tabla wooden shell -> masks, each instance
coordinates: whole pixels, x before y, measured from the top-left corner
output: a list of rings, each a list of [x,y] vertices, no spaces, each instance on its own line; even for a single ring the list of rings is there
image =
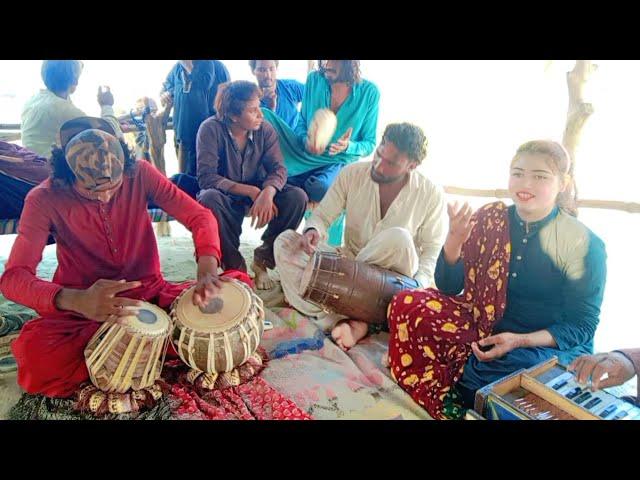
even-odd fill
[[[418,287],[417,281],[402,274],[373,265],[353,260],[337,253],[316,251],[303,272],[299,293],[304,299],[321,307],[325,312],[333,312],[373,324],[386,324],[388,305],[394,295],[401,291]]]
[[[211,300],[204,312],[192,302],[194,287],[187,289],[173,302],[171,315],[174,325],[172,340],[177,352],[183,361],[192,368],[203,372],[214,373],[229,372],[246,361],[256,350],[261,340],[264,328],[264,312],[262,300],[245,284],[234,279],[224,283],[220,294]]]
[[[126,325],[104,322],[88,343],[84,353],[91,381],[99,389],[106,392],[126,393],[129,389],[138,390],[152,386],[160,376],[171,330],[171,320],[168,314],[160,308],[145,302],[138,315],[125,317]]]
[[[326,149],[336,130],[337,126],[337,116],[329,109],[318,109],[315,113],[309,126],[307,134],[308,143],[313,146],[322,151]]]

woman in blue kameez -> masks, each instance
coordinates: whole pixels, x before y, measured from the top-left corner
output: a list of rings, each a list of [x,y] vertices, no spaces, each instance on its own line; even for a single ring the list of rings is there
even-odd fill
[[[390,339],[389,357],[393,376],[412,397],[438,418],[452,417],[446,407],[459,392],[466,407],[471,407],[477,390],[520,369],[530,367],[555,356],[566,366],[579,355],[592,353],[595,330],[598,324],[606,277],[606,255],[604,242],[576,218],[569,153],[557,142],[541,140],[526,143],[517,150],[510,167],[509,193],[514,205],[507,206],[500,202],[483,207],[474,214],[469,205],[449,205],[450,228],[436,266],[435,281],[437,288],[403,292],[394,298],[389,309]],[[494,245],[504,245],[501,257],[494,255],[490,261],[480,259],[492,253],[484,251]]]

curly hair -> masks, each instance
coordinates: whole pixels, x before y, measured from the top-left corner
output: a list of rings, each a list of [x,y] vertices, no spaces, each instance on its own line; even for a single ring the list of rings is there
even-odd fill
[[[53,186],[57,188],[68,188],[72,186],[77,178],[69,166],[63,149],[57,146],[52,149],[52,154],[49,160],[49,164],[52,172],[50,176]],[[124,140],[118,139],[123,150],[125,159],[124,164],[124,174],[130,176],[134,174],[137,162],[133,154]]]
[[[338,81],[343,81],[348,83],[351,85],[361,82],[361,77],[360,60],[338,60],[341,64],[342,67],[340,76]],[[324,71],[327,60],[317,60],[319,69],[322,74]]]
[[[217,112],[216,118],[226,123],[231,123],[231,115],[240,116],[245,108],[247,103],[255,97],[261,97],[261,89],[254,83],[247,81],[235,81],[231,82],[226,82],[219,85],[215,101],[215,108]]]
[[[406,123],[396,123],[390,124],[386,127],[382,138],[383,142],[392,142],[401,152],[406,153],[410,160],[419,164],[426,158],[427,153],[428,141],[422,129],[414,124]]]

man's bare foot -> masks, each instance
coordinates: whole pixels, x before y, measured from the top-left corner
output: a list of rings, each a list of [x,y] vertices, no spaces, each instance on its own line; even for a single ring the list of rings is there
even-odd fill
[[[252,265],[252,269],[255,274],[254,282],[258,290],[270,290],[275,286],[275,282],[269,277],[267,269],[258,264],[254,261]]]
[[[318,206],[319,202],[308,201],[307,206],[307,210],[312,211]]]
[[[367,335],[368,329],[368,324],[362,321],[349,319],[341,322],[333,328],[331,335],[337,345],[345,352],[356,344]]]

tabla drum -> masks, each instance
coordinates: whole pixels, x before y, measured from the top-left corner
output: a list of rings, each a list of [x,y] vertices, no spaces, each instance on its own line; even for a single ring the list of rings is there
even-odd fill
[[[309,126],[307,134],[307,140],[308,144],[322,151],[326,149],[334,134],[337,127],[337,116],[329,109],[318,109],[315,113]]]
[[[304,299],[320,307],[325,311],[336,313],[373,324],[385,324],[387,317],[387,307],[394,295],[404,290],[417,288],[420,284],[414,279],[395,272],[362,262],[356,261],[336,253],[316,251],[311,258],[302,275],[300,293]]]
[[[171,310],[171,315],[174,325],[172,340],[176,350],[183,361],[193,369],[209,373],[218,373],[229,372],[245,362],[256,350],[261,340],[264,329],[263,323],[265,316],[262,300],[245,284],[235,279],[223,283],[223,287],[217,296],[211,299],[207,307],[203,309],[193,304],[193,295],[195,286],[186,290],[175,300]]]
[[[144,302],[138,314],[123,318],[124,324],[104,322],[88,343],[84,353],[91,380],[96,387],[105,392],[126,393],[129,389],[140,390],[152,386],[160,376],[168,344],[171,327],[171,319],[165,311],[155,305]]]

